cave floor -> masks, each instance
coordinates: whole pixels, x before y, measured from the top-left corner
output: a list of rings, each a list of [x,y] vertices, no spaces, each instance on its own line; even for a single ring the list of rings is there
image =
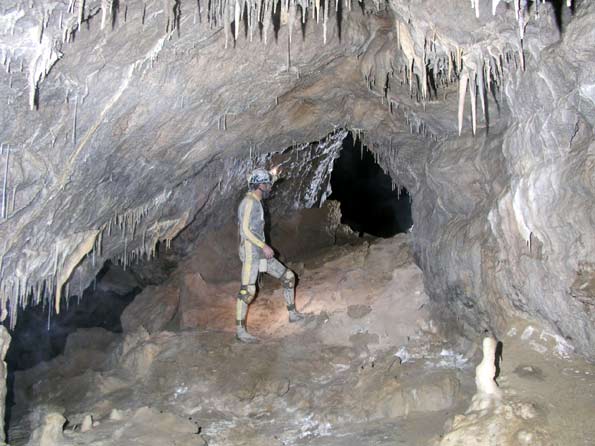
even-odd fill
[[[15,404],[9,422],[9,442],[14,446],[29,444],[60,445],[245,445],[309,445],[318,446],[466,444],[491,445],[587,445],[594,444],[595,367],[561,350],[558,342],[535,324],[515,318],[505,339],[499,383],[504,395],[495,407],[465,413],[474,391],[473,370],[482,357],[475,344],[461,337],[445,340],[430,312],[420,270],[414,265],[405,235],[393,239],[333,248],[291,265],[300,277],[297,304],[309,316],[301,323],[289,324],[278,284],[265,277],[258,297],[251,307],[248,324],[261,343],[248,345],[236,342],[233,333],[235,283],[216,284],[209,289],[218,296],[196,296],[188,313],[197,315],[195,328],[181,328],[175,318],[164,329],[150,333],[143,328],[117,336],[108,348],[96,348],[98,330],[80,330],[77,343],[66,354],[15,375]],[[498,438],[479,439],[477,430],[484,427]],[[455,434],[443,436],[449,429]]]

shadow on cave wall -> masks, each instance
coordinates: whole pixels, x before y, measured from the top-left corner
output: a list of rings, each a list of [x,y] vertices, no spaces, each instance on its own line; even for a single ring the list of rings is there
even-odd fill
[[[386,238],[408,231],[413,225],[410,194],[403,187],[400,191],[393,189],[391,177],[383,172],[380,166],[375,162],[373,154],[360,144],[360,140],[355,140],[350,132],[344,141],[340,157],[335,161],[331,178],[332,193],[329,199],[340,201],[342,217],[342,223],[348,225],[361,236],[365,234]]]

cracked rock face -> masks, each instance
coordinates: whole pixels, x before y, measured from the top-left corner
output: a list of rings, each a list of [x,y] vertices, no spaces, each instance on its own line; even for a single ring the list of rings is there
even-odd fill
[[[361,136],[394,181],[412,193],[416,255],[431,299],[448,306],[464,326],[504,333],[511,311],[540,318],[580,352],[592,356],[595,258],[593,233],[595,89],[593,82],[595,7],[589,1],[573,2],[573,11],[537,1],[527,10],[522,2],[463,1],[416,0],[350,4],[290,2],[274,8],[271,2],[249,4],[245,10],[230,3],[177,1],[52,1],[10,1],[0,5],[0,98],[1,102],[0,154],[0,297],[13,322],[18,306],[43,299],[59,310],[61,296],[88,284],[107,258],[127,264],[151,257],[158,242],[168,243],[190,224],[196,235],[232,218],[249,169],[256,164],[283,164],[287,181],[279,185],[278,213],[319,205],[326,197],[329,175],[347,129]]]

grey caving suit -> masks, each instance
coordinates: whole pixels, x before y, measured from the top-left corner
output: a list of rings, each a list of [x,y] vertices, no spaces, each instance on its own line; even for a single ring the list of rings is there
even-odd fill
[[[245,329],[247,308],[256,295],[256,281],[260,272],[265,272],[274,277],[281,280],[284,288],[284,296],[289,313],[295,311],[295,294],[294,290],[295,284],[295,274],[275,258],[266,259],[262,250],[266,243],[264,232],[265,225],[264,211],[260,198],[254,193],[249,191],[240,204],[238,210],[238,223],[240,236],[239,255],[242,265],[241,286],[237,301],[236,321],[237,327]]]

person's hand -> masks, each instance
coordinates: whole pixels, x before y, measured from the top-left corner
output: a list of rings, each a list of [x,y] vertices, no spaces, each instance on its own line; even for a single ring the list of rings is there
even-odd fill
[[[265,245],[262,250],[264,255],[266,259],[272,259],[274,256],[274,252],[272,248],[268,245]]]

